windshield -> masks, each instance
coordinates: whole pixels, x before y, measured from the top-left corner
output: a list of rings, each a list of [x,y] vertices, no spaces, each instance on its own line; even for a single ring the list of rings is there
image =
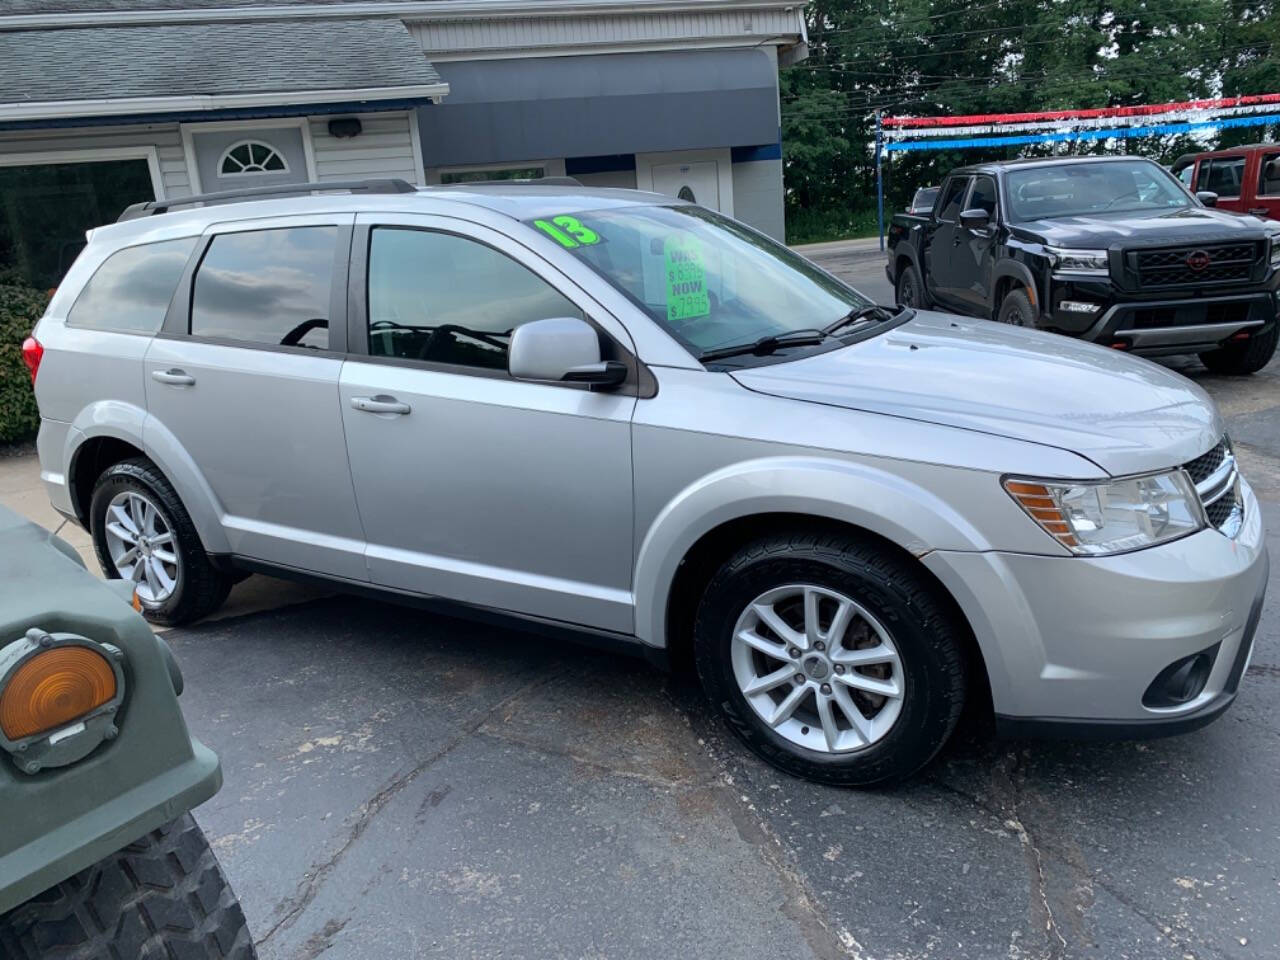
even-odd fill
[[[1164,211],[1189,207],[1192,202],[1185,190],[1160,166],[1147,160],[1113,162],[1084,162],[1009,170],[1007,177],[1008,204],[1013,220],[1024,221],[1110,212],[1141,211]]]
[[[871,301],[781,245],[715,213],[693,205],[667,206],[640,205],[539,218],[528,222],[556,240],[626,296],[697,355],[716,349],[753,342],[761,338],[826,327],[853,312],[872,305]]]

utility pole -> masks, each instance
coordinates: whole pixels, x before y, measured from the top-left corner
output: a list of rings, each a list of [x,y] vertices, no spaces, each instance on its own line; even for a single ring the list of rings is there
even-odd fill
[[[882,112],[880,108],[875,110],[875,162],[879,248],[883,252],[885,248],[885,237],[882,168],[883,143]]]

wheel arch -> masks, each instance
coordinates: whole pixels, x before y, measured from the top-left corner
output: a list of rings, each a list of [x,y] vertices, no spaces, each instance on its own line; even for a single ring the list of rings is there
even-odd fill
[[[1001,304],[1008,293],[1019,286],[1024,287],[1027,291],[1033,307],[1039,312],[1041,307],[1039,295],[1035,279],[1029,267],[1015,260],[1003,260],[997,264],[993,273],[993,293],[991,307],[991,318],[994,319],[998,316]]]

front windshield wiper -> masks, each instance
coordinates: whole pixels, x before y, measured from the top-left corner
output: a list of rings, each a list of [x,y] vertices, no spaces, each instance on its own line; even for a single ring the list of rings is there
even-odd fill
[[[768,335],[751,342],[707,350],[698,355],[698,359],[703,362],[743,355],[766,356],[786,347],[813,345],[824,343],[829,337],[825,331],[814,328],[797,330],[785,333]]]
[[[891,319],[898,315],[902,308],[896,310],[876,304],[872,304],[862,307],[856,308],[823,329],[823,333],[830,335],[845,327],[866,319],[875,319],[883,321]]]

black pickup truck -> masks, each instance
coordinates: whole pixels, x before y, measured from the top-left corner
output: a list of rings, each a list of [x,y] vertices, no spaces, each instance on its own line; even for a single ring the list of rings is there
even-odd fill
[[[896,214],[890,228],[887,273],[899,303],[920,308],[935,308],[1071,335],[1147,356],[1196,353],[1214,372],[1244,374],[1262,369],[1276,351],[1280,302],[1280,223],[1213,209],[1213,193],[1192,194],[1161,166],[1144,158],[1098,157],[991,162],[958,169],[947,177],[929,215]]]

